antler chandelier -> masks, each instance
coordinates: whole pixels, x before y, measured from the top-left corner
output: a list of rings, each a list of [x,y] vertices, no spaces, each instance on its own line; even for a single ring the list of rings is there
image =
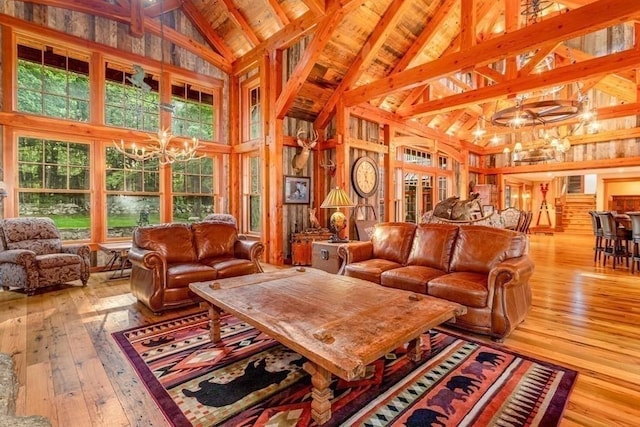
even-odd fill
[[[139,161],[143,161],[157,158],[160,164],[164,165],[173,163],[176,161],[187,161],[198,157],[196,152],[199,145],[199,141],[195,137],[190,140],[183,143],[183,147],[179,149],[174,146],[169,146],[174,136],[166,128],[158,131],[157,136],[151,137],[147,140],[151,143],[138,148],[135,143],[127,151],[123,140],[121,139],[119,144],[114,141],[114,145],[117,150],[129,158]]]
[[[200,157],[196,153],[199,146],[199,140],[194,137],[184,142],[181,148],[172,143],[174,137],[170,130],[165,128],[158,129],[157,136],[152,136],[146,140],[149,142],[141,147],[137,147],[135,143],[131,145],[130,149],[125,148],[125,142],[121,139],[119,144],[113,140],[114,147],[121,153],[127,157],[137,161],[143,161],[153,159],[157,159],[161,165],[171,164],[177,161],[186,161]],[[144,80],[145,75],[142,67],[138,65],[133,65],[134,73],[128,80],[139,90],[141,98],[144,98],[146,94],[152,88]],[[159,81],[165,81],[162,77],[164,73],[164,34],[163,3],[161,0],[160,5],[160,46],[161,50],[160,67],[160,74]],[[160,119],[162,123],[162,111],[173,113],[173,105],[170,104],[160,103]]]

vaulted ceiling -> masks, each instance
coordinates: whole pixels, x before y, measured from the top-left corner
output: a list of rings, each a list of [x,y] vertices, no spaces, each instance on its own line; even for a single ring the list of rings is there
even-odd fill
[[[169,29],[165,37],[205,58],[229,73],[240,74],[252,67],[266,52],[291,47],[304,36],[309,36],[300,50],[298,62],[278,101],[279,114],[315,122],[316,127],[324,127],[330,120],[337,104],[381,109],[401,121],[416,121],[452,138],[473,141],[472,133],[479,117],[488,118],[496,110],[513,105],[515,96],[526,92],[535,97],[549,87],[567,86],[562,97],[574,98],[594,87],[617,105],[598,106],[603,118],[639,114],[638,93],[640,49],[623,47],[605,48],[609,39],[639,39],[636,21],[640,16],[640,1],[620,0],[303,0],[112,0],[33,0],[40,3],[108,17],[130,25],[131,34],[159,33],[157,15],[177,10],[185,15],[202,36],[203,43],[196,43]],[[593,52],[586,52],[570,41],[591,33]],[[546,68],[539,66],[550,58],[554,65]],[[579,82],[580,90],[569,89],[573,82]],[[504,128],[490,128],[489,132],[505,132]],[[476,141],[485,146],[488,141]]]

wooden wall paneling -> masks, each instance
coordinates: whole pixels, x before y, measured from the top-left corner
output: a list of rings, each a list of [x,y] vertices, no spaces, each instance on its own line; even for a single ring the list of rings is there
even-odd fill
[[[391,125],[385,125],[383,128],[384,141],[388,148],[388,152],[384,159],[383,165],[384,165],[385,176],[384,183],[385,183],[384,196],[385,203],[384,210],[384,221],[396,221],[394,205],[395,197],[395,174],[394,172],[397,166],[398,146],[391,142],[393,135],[395,135],[395,126]]]

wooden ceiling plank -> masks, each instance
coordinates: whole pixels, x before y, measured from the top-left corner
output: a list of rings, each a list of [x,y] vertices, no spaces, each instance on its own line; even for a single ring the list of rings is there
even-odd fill
[[[231,63],[234,59],[233,53],[224,41],[212,28],[209,22],[204,17],[200,11],[196,8],[192,0],[183,0],[182,9],[185,15],[208,43],[220,53],[225,59]]]
[[[229,12],[231,18],[234,22],[234,24],[240,28],[245,36],[251,44],[253,48],[257,46],[261,43],[257,36],[255,32],[241,12],[238,7],[234,4],[232,0],[222,0]]]
[[[330,41],[332,34],[344,16],[344,10],[340,9],[334,13],[329,13],[323,18],[315,32],[313,37],[295,68],[285,87],[282,91],[276,103],[276,117],[282,120],[293,103],[296,96],[308,77],[312,69],[327,43]]]
[[[232,71],[231,62],[219,54],[213,51],[207,46],[201,44],[171,28],[164,26],[162,29],[165,38],[178,46],[187,50],[199,56],[229,74]],[[160,24],[153,20],[147,19],[145,22],[145,28],[151,33],[157,36],[161,37],[161,31]]]
[[[395,92],[412,88],[453,72],[509,57],[527,50],[536,49],[551,42],[559,42],[604,28],[614,24],[631,20],[640,15],[640,2],[630,2],[626,0],[602,0],[507,34],[491,39],[465,50],[442,57],[430,62],[391,75],[371,83],[345,92],[344,101],[348,107]]]
[[[323,17],[307,11],[305,14],[294,20],[292,22],[244,55],[233,63],[233,69],[232,74],[237,75],[242,74],[252,67],[254,67],[265,52],[279,49],[283,49],[291,45],[314,30]]]
[[[277,0],[268,0],[269,5],[273,11],[274,15],[279,22],[282,28],[283,27],[289,24],[290,20],[283,9],[280,4]]]
[[[131,36],[139,38],[144,35],[144,27],[143,4],[143,0],[131,0],[130,5],[130,19],[129,32]]]
[[[439,112],[443,112],[459,108],[463,105],[470,106],[480,103],[503,98],[508,94],[523,93],[551,86],[566,84],[584,79],[612,73],[616,71],[635,68],[640,60],[640,50],[629,50],[559,68],[540,74],[521,77],[471,91],[412,106],[402,113],[402,117],[411,117]]]
[[[449,14],[457,3],[458,0],[441,0],[441,4],[436,8],[434,14],[425,26],[423,30],[393,69],[392,74],[405,70],[411,63],[424,49],[429,42],[437,32],[439,27]]]
[[[390,4],[374,29],[352,62],[340,83],[316,118],[315,123],[315,127],[321,129],[325,128],[330,119],[338,101],[346,90],[354,84],[373,60],[391,32],[394,31],[398,22],[411,3],[403,0],[393,0]]]
[[[552,43],[545,46],[541,46],[534,55],[518,72],[518,76],[525,76],[531,74],[535,68],[539,63],[549,55],[553,53],[563,42],[558,43]]]

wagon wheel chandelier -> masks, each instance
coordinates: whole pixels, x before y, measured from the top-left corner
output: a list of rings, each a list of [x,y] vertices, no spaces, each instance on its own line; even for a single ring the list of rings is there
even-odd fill
[[[509,107],[494,113],[491,118],[491,123],[494,125],[514,128],[518,129],[522,127],[545,126],[549,124],[560,122],[577,116],[583,112],[584,101],[580,100],[576,101],[572,100],[544,100],[525,103],[518,101],[515,106]]]

